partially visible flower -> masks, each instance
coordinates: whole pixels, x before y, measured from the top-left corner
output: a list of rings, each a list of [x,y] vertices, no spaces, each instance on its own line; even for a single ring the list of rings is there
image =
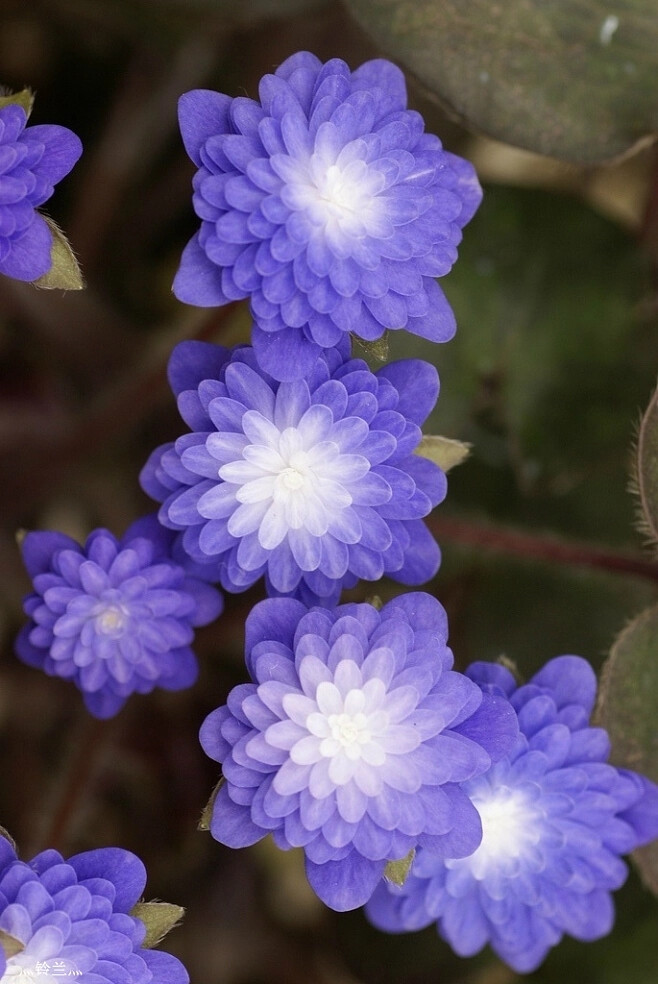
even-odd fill
[[[278,384],[259,368],[252,348],[244,347],[231,351],[207,343],[182,341],[173,351],[168,374],[182,415],[192,432],[154,451],[141,474],[142,488],[162,505],[158,517],[165,526],[182,532],[178,546],[230,592],[244,591],[265,573],[270,593],[301,595],[303,601],[335,604],[342,587],[388,575],[406,584],[419,585],[435,575],[441,553],[422,520],[445,495],[445,476],[437,466],[414,453],[421,439],[420,426],[438,398],[438,376],[431,364],[412,359],[392,363],[373,374],[362,360],[345,358],[346,345],[325,351],[306,380]]]
[[[0,930],[17,940],[23,949],[7,958],[0,984],[34,984],[34,980],[73,980],[86,984],[187,984],[189,977],[180,960],[168,953],[142,947],[146,931],[143,921],[129,914],[140,899],[146,883],[146,871],[140,859],[128,851],[118,848],[104,848],[85,852],[65,860],[56,850],[46,850],[27,862],[18,860],[8,841],[0,837]]]
[[[226,705],[209,714],[201,729],[201,743],[208,756],[221,763],[225,781],[214,800],[210,830],[215,839],[231,847],[245,847],[271,833],[279,848],[303,847],[306,857],[306,872],[313,889],[328,906],[341,911],[363,905],[380,881],[388,859],[403,858],[418,844],[435,858],[469,855],[481,841],[480,817],[458,784],[481,774],[512,744],[519,730],[515,715],[506,699],[484,694],[471,680],[452,670],[453,656],[446,644],[447,627],[444,609],[432,596],[413,592],[390,601],[379,612],[369,604],[348,604],[332,610],[305,607],[295,599],[268,599],[255,606],[246,620],[247,667],[254,682],[233,688]]]
[[[199,89],[182,95],[179,105],[180,128],[187,152],[199,169],[194,180],[194,207],[203,224],[186,248],[173,287],[178,299],[208,307],[249,296],[255,321],[252,340],[261,364],[276,379],[287,380],[306,375],[322,347],[335,346],[346,331],[372,341],[388,329],[405,329],[434,341],[447,341],[455,331],[454,315],[435,279],[448,273],[456,259],[462,230],[480,203],[481,191],[471,163],[445,151],[436,135],[425,134],[422,116],[408,109],[404,76],[396,66],[385,60],[369,61],[353,72],[338,58],[323,64],[313,55],[303,51],[292,56],[259,83],[260,102]]]
[[[23,560],[33,581],[34,592],[26,597],[23,608],[30,619],[17,637],[16,650],[21,660],[51,675],[73,680],[81,691],[88,710],[98,718],[108,718],[117,713],[131,693],[149,693],[157,686],[169,690],[183,689],[196,681],[197,661],[191,647],[195,626],[206,625],[220,614],[222,601],[216,589],[187,573],[170,555],[171,536],[152,516],[136,521],[119,541],[105,528],[91,532],[83,548],[65,534],[54,532],[28,532],[22,543]]]
[[[419,929],[436,921],[439,932],[462,957],[476,954],[486,943],[517,972],[529,972],[536,968],[565,933],[585,942],[608,934],[615,918],[610,892],[622,886],[628,871],[620,856],[658,836],[658,787],[636,773],[607,764],[610,744],[605,730],[588,726],[595,698],[596,680],[590,665],[580,657],[564,656],[553,659],[525,685],[517,688],[512,675],[501,666],[475,662],[466,673],[488,692],[506,693],[518,713],[521,732],[513,751],[484,774],[461,786],[482,816],[483,842],[471,856],[456,860],[441,860],[424,849],[418,851],[409,877],[402,888],[381,886],[366,910],[374,925],[391,932]]]
[[[15,103],[0,107],[0,273],[22,281],[36,280],[50,270],[52,263],[51,254],[52,234],[44,218],[35,210],[53,195],[54,187],[74,166],[82,152],[81,142],[73,132],[62,126],[45,124],[26,127],[27,117],[23,108]]]

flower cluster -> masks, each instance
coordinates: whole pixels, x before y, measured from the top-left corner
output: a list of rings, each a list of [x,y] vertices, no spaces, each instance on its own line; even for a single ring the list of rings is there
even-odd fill
[[[184,146],[199,169],[194,180],[194,206],[202,226],[185,249],[173,288],[178,298],[194,305],[213,306],[248,296],[255,321],[252,338],[261,366],[278,380],[289,380],[309,373],[322,349],[335,346],[348,331],[370,341],[379,338],[386,329],[405,329],[434,341],[447,341],[455,331],[454,315],[434,278],[447,274],[455,261],[462,230],[480,203],[481,191],[471,164],[445,151],[436,135],[425,134],[422,116],[406,108],[405,80],[400,70],[388,61],[374,59],[352,72],[340,58],[322,64],[314,55],[301,51],[260,82],[260,102],[204,90],[188,92],[180,99],[179,114]]]
[[[364,361],[347,357],[345,344],[323,353],[306,379],[279,384],[260,368],[253,349],[244,347],[231,351],[203,342],[181,342],[173,351],[168,372],[181,414],[192,432],[155,451],[140,475],[144,490],[162,504],[158,517],[165,526],[180,532],[179,550],[228,591],[241,591],[265,574],[270,593],[295,594],[310,603],[336,604],[342,587],[388,575],[413,586],[431,579],[439,564],[439,549],[422,520],[445,495],[445,476],[436,465],[414,453],[422,437],[420,428],[438,395],[438,374],[430,364],[416,360],[397,361],[372,374]]]
[[[120,541],[105,529],[94,530],[82,547],[66,535],[54,532],[28,532],[22,543],[24,562],[33,581],[34,593],[28,595],[23,606],[30,620],[22,629],[16,643],[17,654],[25,662],[55,676],[73,680],[81,691],[88,710],[100,719],[112,716],[122,707],[130,693],[149,693],[157,686],[173,691],[190,686],[197,679],[197,661],[190,647],[194,627],[207,624],[221,613],[221,597],[213,587],[188,574],[170,556],[171,535],[152,517],[146,517],[133,524]]]
[[[443,860],[421,846],[404,887],[380,886],[368,905],[367,913],[376,926],[391,932],[419,929],[436,921],[439,932],[461,956],[474,955],[488,942],[499,956],[518,972],[533,971],[565,933],[587,942],[608,934],[615,916],[610,892],[623,884],[628,870],[619,857],[658,836],[658,787],[640,775],[608,764],[609,741],[605,730],[588,726],[596,691],[596,679],[590,665],[579,657],[563,656],[553,659],[525,685],[518,688],[510,672],[498,665],[474,663],[467,674],[487,692],[505,694],[517,712],[521,731],[513,750],[486,773],[467,781],[462,788],[480,813],[483,831],[481,846],[467,858]]]
[[[487,943],[517,971],[533,970],[565,932],[585,941],[608,933],[614,917],[610,893],[625,880],[624,854],[658,835],[658,787],[633,772],[609,765],[607,734],[588,724],[595,697],[595,674],[578,656],[554,659],[524,687],[502,666],[475,663],[466,675],[454,671],[444,608],[428,594],[413,592],[384,604],[338,604],[343,589],[386,576],[415,587],[435,576],[441,554],[424,521],[447,491],[443,471],[419,453],[423,426],[439,395],[438,373],[428,362],[406,358],[373,371],[351,353],[349,335],[374,342],[388,329],[405,329],[433,341],[447,341],[455,331],[454,316],[437,282],[454,264],[463,228],[480,204],[481,192],[471,164],[445,151],[407,104],[403,74],[388,61],[372,60],[353,72],[338,58],[325,63],[302,51],[261,81],[258,101],[197,89],[179,103],[182,138],[195,165],[194,206],[202,226],[184,251],[173,287],[178,299],[204,307],[249,298],[253,320],[251,344],[230,349],[200,341],[181,341],[169,360],[169,379],[188,432],[153,451],[140,476],[143,489],[161,506],[157,515],[138,520],[119,541],[104,528],[93,532],[83,547],[59,532],[28,533],[21,547],[35,589],[24,602],[29,621],[16,642],[24,662],[76,683],[90,712],[103,719],[116,714],[130,694],[187,687],[197,676],[193,631],[220,615],[222,598],[210,582],[239,593],[264,578],[268,598],[255,606],[246,620],[246,666],[252,682],[237,686],[201,726],[201,746],[223,769],[209,821],[213,837],[229,847],[245,847],[270,834],[281,849],[303,848],[310,885],[331,908],[344,911],[366,904],[373,923],[394,933],[433,924],[460,955],[475,954]],[[31,980],[52,965],[79,973],[81,984],[187,984],[187,974],[175,957],[144,949],[145,924],[131,912],[145,884],[142,862],[119,848],[90,851],[67,860],[51,850],[23,864],[0,837],[0,929],[17,947],[0,953],[0,984]],[[0,273],[34,281],[50,268],[52,233],[36,209],[80,156],[79,140],[62,126],[25,127],[25,110],[9,103],[0,107]],[[383,878],[389,862],[415,858],[404,886],[390,885]]]
[[[0,838],[0,930],[12,938],[17,952],[6,958],[0,947],[0,966],[2,984],[31,984],[35,981],[64,977],[88,984],[189,984],[189,976],[180,961],[169,953],[143,948],[146,926],[130,912],[141,897],[146,881],[146,871],[139,858],[127,851],[117,848],[103,848],[82,853],[66,860],[55,850],[41,852],[28,863],[19,860],[6,838]]]
[[[82,146],[77,136],[65,127],[46,124],[32,126],[26,129],[27,116],[25,110],[17,104],[10,103],[0,107],[0,273],[24,281],[34,281],[46,273],[51,267],[52,234],[45,220],[35,209],[49,199],[56,185],[72,168],[82,153]]]
[[[347,604],[332,610],[305,607],[294,599],[268,599],[255,606],[246,622],[246,662],[253,682],[233,689],[226,705],[209,714],[201,729],[201,743],[208,756],[221,763],[225,781],[214,800],[210,830],[218,841],[232,847],[248,846],[271,832],[279,848],[303,847],[307,874],[314,891],[332,908],[345,911],[363,904],[376,889],[389,859],[402,858],[419,844],[435,859],[470,855],[481,841],[480,817],[460,784],[482,774],[514,743],[519,727],[507,699],[483,693],[471,680],[452,670],[453,656],[446,644],[446,615],[439,603],[426,593],[412,593],[389,602],[380,612],[368,604]]]

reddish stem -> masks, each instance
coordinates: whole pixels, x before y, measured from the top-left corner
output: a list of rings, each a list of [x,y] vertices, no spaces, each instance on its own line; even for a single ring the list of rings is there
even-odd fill
[[[658,582],[658,564],[633,554],[618,552],[581,542],[563,542],[553,537],[486,524],[445,515],[434,516],[428,521],[430,528],[440,541],[450,541],[478,547],[514,556],[567,566],[593,568],[612,573],[631,575]]]

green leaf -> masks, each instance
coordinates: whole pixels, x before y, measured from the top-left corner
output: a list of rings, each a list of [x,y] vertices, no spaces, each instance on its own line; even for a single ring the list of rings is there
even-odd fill
[[[462,463],[470,455],[472,444],[436,435],[424,435],[417,449],[416,453],[434,462],[445,472]]]
[[[210,830],[210,827],[215,800],[225,780],[222,777],[214,788],[208,801],[202,812],[197,829],[200,831],[206,831]]]
[[[642,419],[639,431],[637,446],[635,483],[640,501],[642,527],[656,544],[658,544],[658,390],[656,390]]]
[[[611,761],[615,764],[641,773],[658,782],[658,734],[656,727],[658,716],[658,605],[643,612],[623,630],[616,640],[603,670],[596,717],[596,721],[608,731],[612,744]],[[658,846],[654,845],[635,852],[635,858],[643,878],[652,891],[658,894]]]
[[[0,945],[4,952],[6,960],[8,959],[24,950],[24,944],[19,940],[0,929]]]
[[[576,162],[592,163],[616,157],[658,130],[658,23],[655,0],[628,0],[616,5],[604,0],[514,0],[497,3],[484,0],[347,0],[347,7],[386,52],[416,74],[428,89],[468,124],[497,139],[538,152]]]
[[[408,875],[415,856],[415,849],[412,849],[404,858],[390,861],[388,862],[384,871],[384,878],[398,886],[404,885]]]
[[[10,105],[19,105],[25,112],[29,119],[34,103],[34,94],[29,88],[25,88],[18,92],[5,95],[0,95],[0,109]]]
[[[130,915],[141,920],[144,924],[147,931],[142,946],[146,948],[153,948],[181,921],[185,913],[184,908],[170,903],[157,901],[137,903],[131,911]]]
[[[52,266],[48,272],[34,282],[35,286],[48,289],[83,290],[84,284],[77,260],[64,234],[51,218],[43,216],[51,231],[53,238],[51,250]]]
[[[374,341],[367,341],[355,335],[351,336],[363,352],[366,358],[370,358],[376,362],[386,362],[389,357],[389,333],[385,332],[380,338]]]

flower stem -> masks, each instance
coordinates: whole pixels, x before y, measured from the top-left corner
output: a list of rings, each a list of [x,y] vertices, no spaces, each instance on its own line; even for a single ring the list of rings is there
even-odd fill
[[[63,853],[68,843],[72,842],[86,802],[89,798],[94,786],[94,779],[114,732],[112,722],[97,720],[82,708],[68,748],[68,758],[63,767],[52,779],[49,800],[40,814],[33,830],[32,837],[24,856],[31,857],[48,847]]]
[[[523,531],[443,514],[431,517],[428,523],[431,530],[441,542],[454,542],[523,558],[542,561],[554,565],[592,568],[611,573],[630,575],[658,582],[658,563],[633,554],[606,549],[582,542],[565,542],[552,536]]]

